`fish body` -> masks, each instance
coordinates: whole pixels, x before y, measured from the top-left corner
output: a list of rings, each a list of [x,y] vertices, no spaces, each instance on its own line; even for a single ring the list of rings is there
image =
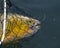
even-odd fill
[[[37,19],[30,18],[26,16],[18,15],[17,13],[17,16],[16,16],[12,14],[10,14],[9,16],[8,14],[6,21],[7,19],[6,24],[6,30],[5,37],[3,43],[7,43],[11,42],[15,40],[17,41],[18,39],[22,39],[33,35],[33,34],[37,32],[40,27],[40,21],[36,20]],[[1,37],[0,36],[0,38],[1,38]]]

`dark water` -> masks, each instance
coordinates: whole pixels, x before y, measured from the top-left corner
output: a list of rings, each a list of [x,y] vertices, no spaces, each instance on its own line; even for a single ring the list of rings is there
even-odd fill
[[[41,29],[37,32],[39,33],[37,33],[29,39],[28,40],[21,43],[23,46],[22,48],[60,48],[59,44],[60,46],[60,0],[12,0],[11,2],[17,6],[17,7],[21,8],[29,14],[31,14],[31,17],[34,18],[35,18],[41,21]],[[44,18],[46,19],[43,19]]]
[[[25,39],[19,43],[22,45],[22,48],[60,48],[60,0],[10,0],[11,2],[19,8],[21,9],[22,8],[27,14],[32,15],[30,17],[34,18],[41,21],[41,26],[40,24],[41,28],[36,34],[31,37],[27,39]],[[18,48],[19,48],[19,47],[18,46]]]

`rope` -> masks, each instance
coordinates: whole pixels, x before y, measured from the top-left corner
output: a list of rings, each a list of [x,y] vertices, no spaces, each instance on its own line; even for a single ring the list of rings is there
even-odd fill
[[[3,32],[2,37],[0,43],[0,45],[3,41],[5,37],[5,30],[6,18],[6,0],[4,0],[4,16],[3,27]]]

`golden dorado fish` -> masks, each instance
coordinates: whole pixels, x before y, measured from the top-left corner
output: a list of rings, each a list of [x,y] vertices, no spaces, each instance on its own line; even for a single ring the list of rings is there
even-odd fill
[[[7,19],[6,24],[6,28],[5,37],[3,43],[7,43],[11,42],[15,40],[17,41],[18,39],[22,39],[33,35],[33,34],[37,32],[40,27],[40,21],[39,21],[35,19],[24,16],[16,14],[18,15],[16,16],[12,14],[10,14],[9,16],[8,14],[6,21]],[[0,38],[1,40],[2,31],[1,29],[0,32]]]

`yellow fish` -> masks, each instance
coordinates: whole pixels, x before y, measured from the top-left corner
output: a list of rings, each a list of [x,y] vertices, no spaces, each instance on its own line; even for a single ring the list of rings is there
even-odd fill
[[[15,40],[16,41],[19,39],[21,39],[31,36],[35,33],[37,32],[40,27],[40,21],[39,21],[35,19],[24,16],[16,14],[18,15],[16,16],[12,14],[9,16],[7,16],[7,17],[6,21],[7,19],[6,24],[6,30],[5,37],[3,43],[7,43],[11,42]],[[2,32],[0,30],[0,40],[1,38]]]

